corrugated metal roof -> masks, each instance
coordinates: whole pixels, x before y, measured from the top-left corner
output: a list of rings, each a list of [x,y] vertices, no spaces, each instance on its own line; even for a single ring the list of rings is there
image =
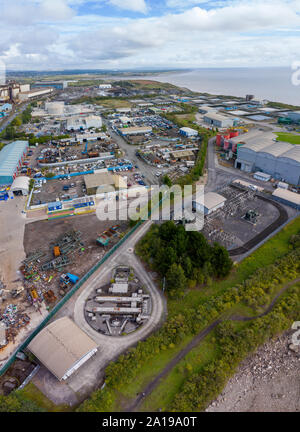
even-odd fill
[[[15,172],[21,158],[28,146],[28,141],[16,141],[7,145],[1,150],[0,155],[0,177],[3,176],[3,177],[12,176]]]
[[[300,162],[300,145],[292,145],[292,148],[286,152],[280,155],[281,158],[288,158],[297,161],[299,164]]]
[[[293,203],[299,206],[300,204],[300,195],[294,192],[292,192],[288,190],[280,188],[277,188],[273,193],[272,195],[276,197],[280,198]]]
[[[97,347],[97,344],[68,317],[63,317],[53,322],[46,327],[32,340],[28,346],[29,350],[60,380],[74,365],[86,355]]]
[[[272,144],[262,149],[261,152],[270,154],[271,155],[275,157],[281,156],[284,152],[285,153],[293,148],[293,145],[286,142],[273,142]]]

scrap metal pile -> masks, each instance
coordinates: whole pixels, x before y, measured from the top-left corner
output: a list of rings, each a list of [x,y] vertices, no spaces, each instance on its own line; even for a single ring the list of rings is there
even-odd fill
[[[30,303],[42,302],[44,300],[48,303],[54,303],[57,299],[53,291],[49,289],[49,284],[55,276],[67,266],[73,263],[73,259],[76,253],[82,253],[84,250],[84,244],[81,239],[81,232],[73,230],[63,234],[54,242],[49,245],[49,253],[38,250],[33,253],[24,260],[21,269],[25,279],[25,284],[27,291],[27,297]]]
[[[10,341],[14,342],[14,338],[18,333],[21,328],[27,326],[30,321],[30,317],[25,313],[18,310],[18,306],[13,304],[9,304],[2,313],[0,311],[0,322],[4,323],[6,328],[6,343],[7,345]]]

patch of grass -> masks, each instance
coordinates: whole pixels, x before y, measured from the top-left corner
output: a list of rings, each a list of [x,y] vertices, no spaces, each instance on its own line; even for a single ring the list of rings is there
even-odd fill
[[[300,135],[295,135],[291,133],[276,133],[277,136],[279,141],[282,141],[287,142],[291,144],[298,145],[300,144]]]
[[[214,331],[212,331],[201,343],[187,354],[184,359],[177,364],[175,368],[173,368],[166,378],[164,378],[161,382],[145,400],[138,411],[154,412],[159,409],[166,410],[180,389],[183,383],[191,374],[199,372],[206,364],[214,359],[218,355],[218,351],[214,336]]]
[[[25,399],[31,400],[34,402],[39,406],[43,408],[48,412],[69,412],[73,410],[67,405],[57,405],[55,404],[44,395],[34,384],[30,382],[30,383],[25,386],[24,389],[20,390],[20,394],[21,393],[27,398]]]
[[[147,364],[142,368],[142,372],[137,376],[135,380],[128,385],[128,384],[121,389],[120,393],[119,398],[126,397],[127,401],[131,399],[135,399],[137,393],[147,385],[172,359],[174,356],[184,348],[184,346],[192,340],[193,335],[186,337],[184,341],[179,345],[173,348],[161,351],[159,355],[155,357]]]

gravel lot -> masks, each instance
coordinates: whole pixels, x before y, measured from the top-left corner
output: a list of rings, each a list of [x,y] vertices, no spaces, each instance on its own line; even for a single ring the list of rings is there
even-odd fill
[[[291,343],[291,330],[275,340],[265,344],[258,351],[243,362],[239,368],[235,376],[229,380],[223,392],[206,410],[208,412],[300,412],[300,351],[296,353],[288,348]]]

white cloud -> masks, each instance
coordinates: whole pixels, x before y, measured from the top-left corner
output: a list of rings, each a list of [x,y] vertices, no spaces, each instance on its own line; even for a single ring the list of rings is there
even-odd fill
[[[146,4],[144,0],[109,0],[109,3],[122,9],[129,10],[136,12],[146,13],[148,9]]]
[[[218,2],[218,7],[213,7],[208,10],[203,7],[191,7],[185,10],[133,19],[127,17],[105,16],[91,12],[85,15],[75,13],[79,5],[82,13],[85,0],[0,0],[0,21],[1,29],[0,52],[8,67],[24,68],[72,68],[76,67],[103,68],[126,68],[151,66],[192,67],[232,65],[265,65],[288,64],[299,57],[300,0],[235,0],[224,2]],[[121,7],[145,13],[146,2],[135,0],[102,0],[113,3],[115,7]],[[178,0],[167,0],[174,3]]]

